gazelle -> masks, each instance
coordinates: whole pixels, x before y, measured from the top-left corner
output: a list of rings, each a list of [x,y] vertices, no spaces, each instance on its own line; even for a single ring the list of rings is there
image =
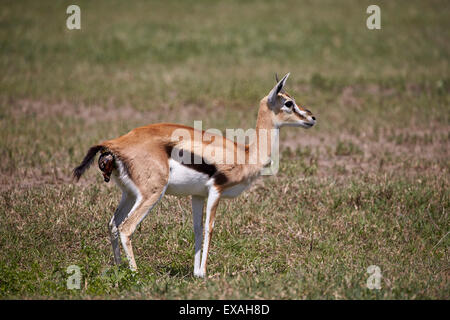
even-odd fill
[[[299,105],[283,90],[289,73],[283,77],[260,103],[256,126],[256,139],[250,144],[239,144],[218,135],[181,125],[166,123],[153,124],[137,128],[122,136],[91,147],[80,165],[72,172],[77,181],[92,163],[97,153],[102,153],[99,159],[99,166],[107,182],[111,176],[122,191],[122,199],[109,224],[112,245],[115,263],[120,264],[121,260],[120,256],[119,237],[131,269],[137,270],[130,238],[138,225],[166,193],[181,196],[191,195],[195,240],[194,275],[203,278],[206,274],[206,266],[217,206],[221,198],[234,198],[245,190],[271,161],[273,142],[271,132],[278,133],[279,128],[283,126],[312,127],[317,121],[310,111]],[[241,150],[244,155],[245,163],[218,161],[217,155],[235,156]],[[206,198],[206,218],[203,229],[203,211]],[[186,160],[186,155],[188,159],[195,158],[201,161],[179,161],[180,156]],[[263,150],[261,141],[267,141],[268,146]],[[181,132],[182,139],[178,138],[176,131]]]

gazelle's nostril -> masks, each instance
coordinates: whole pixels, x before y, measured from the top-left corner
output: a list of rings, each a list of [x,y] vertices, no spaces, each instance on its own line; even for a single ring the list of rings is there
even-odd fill
[[[315,121],[317,119],[313,116],[312,115],[312,119]]]

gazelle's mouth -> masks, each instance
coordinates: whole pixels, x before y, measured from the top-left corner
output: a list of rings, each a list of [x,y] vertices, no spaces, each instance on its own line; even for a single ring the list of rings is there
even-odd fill
[[[277,126],[280,127],[302,127],[308,129],[314,126],[315,125],[315,121],[313,122],[307,122],[303,120],[302,120],[295,122],[283,123],[280,125]]]
[[[305,128],[309,128],[313,127],[316,123],[316,122],[317,121],[313,120],[309,122],[305,121],[302,121],[301,123]]]

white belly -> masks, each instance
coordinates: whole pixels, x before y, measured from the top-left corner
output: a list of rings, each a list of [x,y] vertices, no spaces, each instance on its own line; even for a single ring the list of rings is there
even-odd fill
[[[242,183],[237,185],[236,185],[227,189],[222,192],[222,197],[227,198],[233,198],[239,196],[243,191],[249,187],[250,183]]]
[[[207,184],[210,178],[207,174],[199,172],[195,170],[185,166],[174,160],[170,159],[169,164],[170,171],[169,176],[168,186],[166,192],[168,194],[182,196],[192,195],[207,196],[208,192]]]
[[[208,195],[208,187],[212,182],[211,178],[206,174],[185,166],[174,160],[170,159],[169,164],[170,171],[168,185],[166,192],[166,194],[181,196],[195,195],[207,197]],[[251,181],[247,181],[226,189],[221,193],[221,197],[226,198],[233,198],[238,196],[251,185]]]

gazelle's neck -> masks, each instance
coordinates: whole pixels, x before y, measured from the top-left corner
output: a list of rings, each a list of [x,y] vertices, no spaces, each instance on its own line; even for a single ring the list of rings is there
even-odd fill
[[[279,130],[274,124],[271,115],[271,111],[268,106],[267,101],[267,96],[260,101],[260,105],[256,125],[256,133],[255,140],[249,145],[250,153],[250,158],[255,159],[253,163],[257,163],[257,166],[262,168],[270,164],[273,152],[273,148],[277,147],[277,143]]]

